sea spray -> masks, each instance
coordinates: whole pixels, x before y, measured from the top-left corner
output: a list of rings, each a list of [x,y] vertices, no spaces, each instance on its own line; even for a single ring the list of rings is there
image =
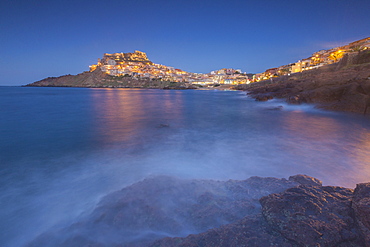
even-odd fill
[[[60,229],[70,226],[92,212],[101,198],[110,193],[126,187],[149,176],[164,175],[187,179],[243,180],[252,176],[287,178],[293,174],[307,174],[318,178],[326,184],[343,186],[353,188],[356,183],[367,181],[369,176],[368,163],[370,156],[369,136],[370,124],[367,117],[321,111],[305,105],[291,106],[279,101],[256,102],[239,92],[209,91],[184,91],[54,88],[2,88],[0,92],[0,118],[1,133],[0,180],[1,189],[0,196],[0,218],[1,226],[0,241],[4,247],[22,246],[53,227]],[[284,107],[280,110],[269,110],[280,105]],[[157,128],[162,124],[169,127]]]

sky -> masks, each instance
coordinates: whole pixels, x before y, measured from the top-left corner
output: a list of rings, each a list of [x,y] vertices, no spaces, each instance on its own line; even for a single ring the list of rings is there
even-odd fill
[[[11,86],[24,85],[49,77],[55,77],[67,74],[77,74],[88,70],[90,65],[94,64],[106,53],[144,51],[152,62],[174,67],[190,72],[205,73],[223,68],[234,68],[249,73],[259,73],[271,68],[291,63],[310,56],[314,52],[339,46],[370,36],[370,0],[315,0],[307,1],[297,0],[293,1],[287,0],[229,0],[225,1],[213,0],[155,0],[110,0],[106,1],[84,0],[0,0],[0,86]]]

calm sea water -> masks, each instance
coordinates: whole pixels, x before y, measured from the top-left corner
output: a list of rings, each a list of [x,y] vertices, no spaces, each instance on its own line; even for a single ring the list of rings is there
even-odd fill
[[[357,183],[370,181],[370,118],[359,115],[328,112],[317,110],[307,105],[287,105],[281,101],[257,102],[247,97],[244,92],[228,91],[181,91],[122,89],[39,88],[0,87],[0,246],[22,246],[54,225],[68,225],[79,216],[90,212],[102,196],[152,175],[172,175],[183,178],[202,178],[223,180],[232,179],[245,179],[252,176],[287,178],[291,175],[306,174],[320,179],[327,185],[339,185],[353,188]],[[282,110],[273,110],[279,106],[283,106]]]

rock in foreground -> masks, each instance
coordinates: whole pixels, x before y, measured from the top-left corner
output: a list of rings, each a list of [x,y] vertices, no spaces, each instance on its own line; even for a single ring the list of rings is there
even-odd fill
[[[300,185],[278,194],[274,194],[261,198],[262,213],[252,216],[248,216],[239,221],[196,235],[190,235],[185,238],[166,238],[155,242],[152,246],[259,246],[320,246],[324,247],[339,246],[370,246],[369,233],[370,183],[358,185],[354,192],[350,189],[339,187],[315,185]]]
[[[341,187],[323,186],[319,180],[303,175],[296,175],[286,179],[252,177],[242,181],[185,180],[169,177],[159,177],[149,178],[106,196],[90,215],[69,227],[45,233],[32,242],[29,246],[225,246],[370,246],[368,238],[369,234],[370,183],[358,185],[355,191]]]

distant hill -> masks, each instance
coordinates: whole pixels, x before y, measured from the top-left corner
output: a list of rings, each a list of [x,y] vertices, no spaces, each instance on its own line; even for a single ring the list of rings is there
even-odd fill
[[[99,68],[91,72],[85,72],[75,75],[66,75],[58,77],[49,77],[39,81],[26,85],[30,87],[76,87],[99,88],[148,88],[171,89],[192,89],[197,88],[189,83],[179,82],[175,82],[156,80],[151,79],[147,78],[138,78],[130,76],[111,76],[104,72],[102,72],[100,68]]]
[[[49,77],[25,86],[54,87],[71,87],[126,88],[155,88],[182,89],[195,88],[195,87],[186,82],[181,76],[188,73],[187,72],[163,65],[155,64],[148,59],[146,53],[138,51],[133,52],[135,53],[112,53],[114,54],[105,53],[102,59],[98,59],[97,64],[90,66],[90,70],[76,75],[65,75],[58,77]]]

